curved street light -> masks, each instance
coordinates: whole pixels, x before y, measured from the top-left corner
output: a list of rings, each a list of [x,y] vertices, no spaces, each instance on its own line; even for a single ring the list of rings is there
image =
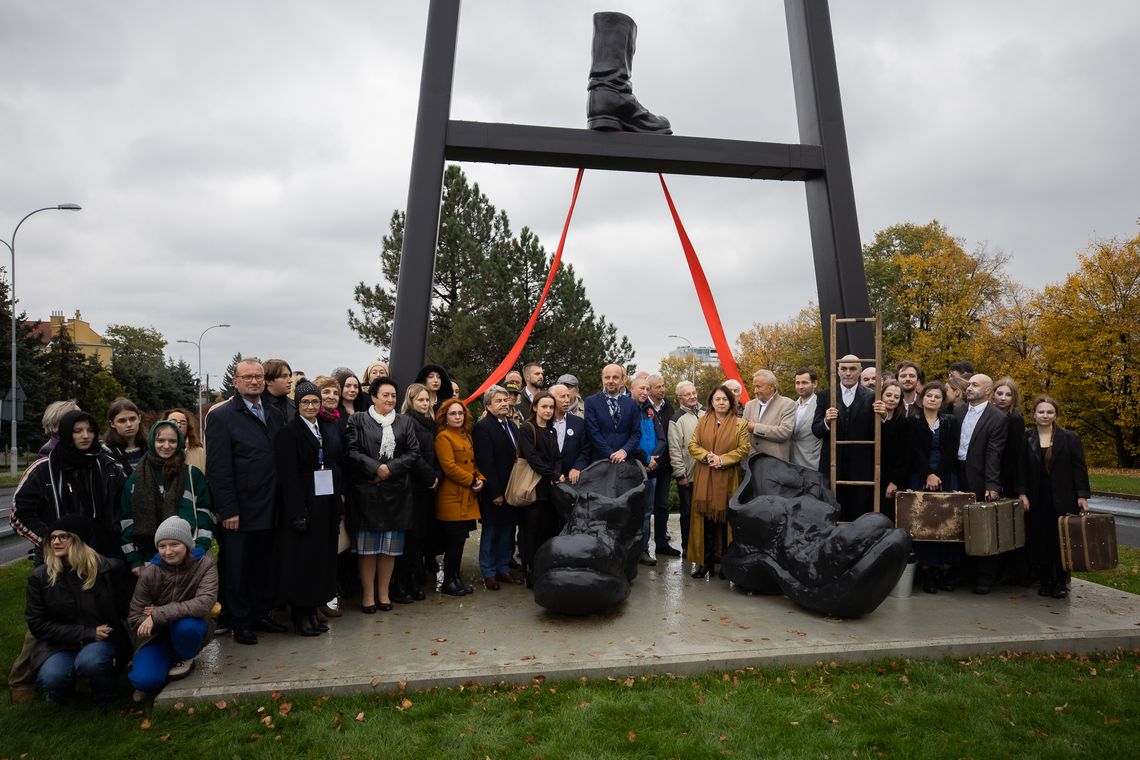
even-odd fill
[[[215,328],[228,328],[232,325],[223,323],[210,326],[204,329],[200,335],[198,341],[194,341],[186,339],[179,339],[175,341],[178,343],[184,343],[196,346],[198,353],[198,367],[197,390],[196,398],[197,400],[197,411],[199,436],[204,435],[204,423],[202,411],[203,402],[202,397],[202,361],[201,344],[206,333]]]
[[[688,339],[679,335],[669,335],[666,337],[682,340],[686,342],[689,345],[692,368],[692,375],[691,380],[695,386],[696,382],[696,360],[694,347],[692,342]]]
[[[11,322],[11,428],[10,475],[14,478],[17,474],[17,430],[16,407],[17,372],[17,338],[15,256],[16,237],[19,229],[28,218],[43,211],[57,210],[80,211],[82,206],[72,203],[67,203],[54,206],[43,207],[30,212],[23,217],[17,224],[12,234],[10,243],[4,242],[11,254],[10,287]]]

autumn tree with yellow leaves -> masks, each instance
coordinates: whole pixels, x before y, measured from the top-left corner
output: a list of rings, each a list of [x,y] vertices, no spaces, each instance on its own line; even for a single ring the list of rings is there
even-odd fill
[[[1079,267],[1059,284],[1046,286],[1040,296],[1036,335],[1044,361],[1044,386],[1060,405],[1060,424],[1078,430],[1093,460],[1115,461],[1118,467],[1136,467],[1140,462],[1140,235],[1128,241],[1111,240],[1094,243],[1085,253],[1078,255]]]

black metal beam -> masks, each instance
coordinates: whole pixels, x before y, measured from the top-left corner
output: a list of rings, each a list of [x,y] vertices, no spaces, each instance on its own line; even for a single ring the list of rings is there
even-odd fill
[[[442,191],[445,137],[449,118],[460,7],[459,0],[433,0],[429,6],[416,126],[412,156],[408,197],[392,328],[389,367],[401,390],[413,380],[424,362],[430,321],[431,298]]]
[[[642,172],[649,172],[752,179],[802,181],[822,176],[824,168],[823,151],[818,145],[803,145],[622,132],[601,132],[591,130],[452,120],[448,123],[445,154],[446,160]]]
[[[820,146],[827,158],[826,172],[805,182],[809,218],[825,351],[829,351],[828,329],[830,313],[845,317],[864,317],[870,314],[837,69],[827,0],[784,0],[797,115],[801,142]],[[853,353],[859,356],[874,356],[873,334],[867,325],[844,325],[838,333],[837,348],[840,354]]]

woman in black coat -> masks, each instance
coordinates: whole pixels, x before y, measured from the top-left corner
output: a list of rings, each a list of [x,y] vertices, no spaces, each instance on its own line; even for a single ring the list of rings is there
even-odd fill
[[[906,418],[909,433],[907,437],[910,456],[908,483],[911,490],[945,491],[958,491],[957,474],[957,451],[959,440],[958,422],[951,411],[943,411],[945,387],[940,381],[933,381],[924,385],[920,403],[921,409],[919,415]],[[954,588],[950,578],[951,568],[958,567],[962,562],[963,550],[961,544],[920,541],[914,541],[913,548],[919,567],[919,582],[926,593],[936,593],[939,589],[949,591]]]
[[[401,411],[412,423],[419,446],[419,455],[412,474],[413,525],[407,533],[404,554],[397,558],[391,593],[394,602],[423,601],[427,597],[420,587],[426,583],[430,574],[434,585],[434,577],[439,567],[435,557],[443,551],[442,540],[438,534],[435,518],[435,494],[439,479],[442,475],[435,456],[435,421],[432,414],[429,388],[414,382],[407,389]]]
[[[880,393],[881,400],[875,404],[874,410],[879,416],[881,428],[880,477],[880,511],[895,521],[895,512],[894,501],[897,491],[907,487],[909,463],[908,438],[909,432],[906,413],[901,403],[902,389],[897,380],[883,381]]]
[[[93,535],[89,545],[105,557],[122,558],[118,518],[121,496],[126,480],[124,469],[100,446],[98,425],[92,415],[79,409],[64,414],[59,426],[60,441],[49,455],[33,464],[23,475],[13,497],[12,525],[15,531],[46,551],[47,528],[57,519],[65,515],[74,514],[85,516],[94,522]]]
[[[80,515],[67,515],[54,522],[45,534],[45,559],[28,577],[25,618],[35,641],[29,664],[49,703],[64,704],[70,699],[77,677],[90,678],[94,701],[107,705],[115,700],[118,681],[117,670],[130,656],[130,641],[123,624],[131,596],[131,584],[124,563],[97,554],[90,545],[93,535],[93,523]]]
[[[414,381],[428,388],[431,399],[433,413],[438,411],[441,403],[453,397],[455,393],[450,377],[445,368],[437,364],[426,364],[421,368]]]
[[[522,509],[522,540],[520,548],[528,588],[533,588],[533,561],[539,547],[559,532],[559,518],[550,497],[553,486],[564,481],[556,431],[553,426],[556,401],[550,393],[543,391],[535,395],[528,418],[519,429],[518,442],[519,454],[540,477],[536,490],[536,502]]]
[[[1010,499],[1019,498],[1024,506],[1028,504],[1025,487],[1026,474],[1028,465],[1027,441],[1024,420],[1019,410],[1021,401],[1017,383],[1007,376],[997,380],[994,386],[992,404],[1006,416],[1007,425],[1006,444],[1002,454],[1000,472],[1002,498]],[[1017,584],[1025,586],[1032,585],[1034,576],[1029,558],[1030,548],[1026,546],[1012,551],[1001,557],[1004,574]]]
[[[368,391],[374,405],[368,411],[356,413],[350,418],[346,433],[347,451],[346,467],[351,485],[349,489],[349,530],[354,535],[361,576],[361,610],[367,614],[392,610],[389,588],[397,557],[404,552],[405,531],[413,527],[413,505],[411,475],[420,457],[418,440],[411,419],[396,413],[397,387],[393,380],[382,377],[373,381]]]
[[[1076,434],[1056,425],[1057,403],[1049,396],[1038,396],[1033,407],[1035,427],[1026,431],[1028,460],[1026,488],[1029,505],[1028,514],[1031,560],[1041,578],[1040,595],[1063,599],[1068,595],[1070,578],[1061,565],[1058,529],[1058,516],[1087,512],[1091,491],[1082,442]]]
[[[274,450],[280,498],[278,532],[280,598],[290,606],[294,628],[299,635],[315,636],[329,628],[317,619],[317,608],[336,596],[337,545],[342,507],[341,460],[342,456],[339,435],[334,424],[320,419],[321,392],[314,383],[303,381],[297,385],[294,395],[298,414],[275,435]]]

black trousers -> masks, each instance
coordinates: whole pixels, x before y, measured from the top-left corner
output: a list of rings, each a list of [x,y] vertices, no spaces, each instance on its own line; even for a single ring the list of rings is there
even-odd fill
[[[656,547],[665,547],[668,543],[668,537],[667,533],[669,512],[669,498],[672,481],[672,470],[666,467],[659,470],[657,474],[657,483],[654,495],[653,520],[654,524],[654,542]]]
[[[272,529],[252,531],[234,531],[222,529],[220,533],[220,549],[224,556],[221,584],[225,591],[225,608],[232,623],[236,625],[250,625],[256,620],[267,615],[273,604],[274,574],[274,533]]]
[[[688,485],[681,486],[679,482],[677,485],[680,507],[681,540],[683,556],[687,556],[687,551],[691,513],[691,507],[693,488],[691,480]]]
[[[541,545],[558,534],[562,527],[562,522],[552,503],[548,501],[539,501],[523,509],[522,522],[520,528],[520,556],[523,566],[528,572],[532,572],[535,554]]]
[[[439,521],[444,545],[444,579],[459,578],[462,555],[465,543],[470,533],[472,521]]]

